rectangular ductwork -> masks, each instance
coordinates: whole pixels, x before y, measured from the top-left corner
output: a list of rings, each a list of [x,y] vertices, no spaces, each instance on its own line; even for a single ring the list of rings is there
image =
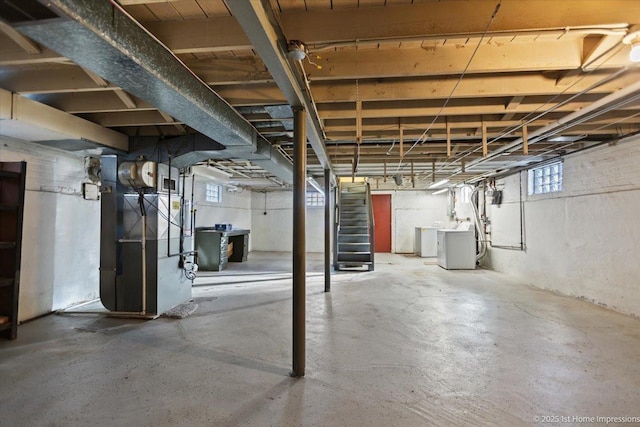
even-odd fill
[[[261,166],[287,182],[292,182],[292,166],[277,150],[266,150],[259,145],[267,144],[252,125],[194,74],[160,42],[126,14],[120,7],[109,2],[98,2],[90,0],[52,0],[45,3],[62,17],[57,18],[13,24],[19,32],[62,55],[130,93],[142,99],[206,136],[224,145],[226,149],[220,152],[220,156],[259,161]]]

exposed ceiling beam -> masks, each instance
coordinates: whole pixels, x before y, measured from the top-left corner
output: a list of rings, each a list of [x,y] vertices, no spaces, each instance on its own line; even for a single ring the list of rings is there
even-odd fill
[[[252,44],[235,17],[231,16],[175,21],[144,22],[145,27],[150,31],[164,44],[175,53],[179,54],[186,53],[217,52],[252,49]],[[229,5],[233,7],[233,3],[242,3],[233,0]]]
[[[507,121],[512,119],[515,114],[515,109],[521,104],[524,99],[524,96],[517,95],[519,96],[513,96],[506,105],[505,109],[507,112],[502,118],[503,121]]]
[[[67,113],[38,102],[4,90],[0,88],[0,98],[2,102],[2,111],[0,116],[3,120],[0,129],[0,134],[23,139],[27,135],[31,141],[45,141],[51,146],[56,147],[57,141],[67,144],[69,140],[77,141],[84,148],[92,148],[96,146],[86,147],[87,142],[101,146],[124,151],[128,150],[128,140],[127,136],[84,119]]]
[[[0,18],[0,31],[8,36],[12,40],[22,49],[30,55],[37,54],[41,53],[41,49],[35,42],[16,31],[6,20]]]
[[[433,117],[428,116],[408,117],[402,117],[402,122],[405,129],[424,129],[430,126],[432,129],[445,130],[447,123],[451,128],[462,129],[471,129],[480,127],[482,119],[480,116],[460,116],[437,120],[434,124]],[[606,113],[588,122],[595,124],[603,124],[616,122],[627,123],[636,123],[640,122],[640,116],[637,111],[617,111]],[[369,130],[389,130],[397,128],[398,117],[392,117],[388,118],[370,118],[363,120],[364,129]],[[345,130],[354,129],[355,123],[355,119],[330,119],[324,120],[326,131],[339,130]],[[504,128],[515,125],[521,124],[522,120],[516,119],[509,121],[502,121],[498,119],[499,115],[496,115],[493,120],[485,120],[489,128]],[[533,122],[531,126],[545,125],[562,117],[565,114],[561,113],[550,113]]]
[[[86,119],[106,127],[150,126],[168,125],[181,124],[167,114],[156,110],[157,111],[138,111],[130,112],[108,113],[84,114],[81,116]]]
[[[256,57],[224,57],[220,58],[210,58],[202,60],[185,60],[185,64],[192,70],[206,83],[212,85],[223,85],[238,84],[250,82],[258,83],[273,82],[273,78],[260,58]]]
[[[548,137],[564,131],[568,126],[569,128],[574,121],[578,121],[586,116],[596,117],[602,114],[606,114],[606,107],[628,97],[632,99],[640,93],[640,82],[637,82],[587,105],[581,109],[576,109],[571,112],[557,121],[551,124],[528,134],[528,143],[532,144],[537,142],[536,138]],[[474,168],[509,150],[518,149],[522,143],[522,138],[519,138],[509,144],[492,151],[489,157],[472,162],[469,166]],[[528,148],[531,149],[531,144]]]
[[[495,0],[479,0],[475,2],[431,2],[402,6],[369,7],[316,10],[311,14],[305,11],[282,13],[281,24],[286,38],[302,40],[309,45],[357,40],[441,36],[446,37],[483,33],[487,18],[495,7]],[[553,8],[563,13],[549,13],[549,3],[544,0],[522,0],[503,4],[491,28],[492,32],[520,31],[524,28],[535,29],[565,29],[575,27],[598,27],[629,22],[629,17],[640,16],[640,5],[634,0],[583,1],[567,0],[554,1]],[[218,52],[222,51],[252,49],[251,44],[234,17],[233,16],[175,21],[145,22],[145,26],[162,42],[176,53]],[[522,16],[526,16],[526,26],[523,26]],[[229,6],[242,2],[232,1]],[[1,64],[4,55],[0,55]]]
[[[69,61],[56,52],[47,48],[38,46],[40,53],[29,53],[17,44],[10,38],[4,34],[0,33],[0,46],[3,46],[0,50],[0,66],[10,66],[30,64],[65,62]]]
[[[488,18],[496,7],[496,0],[475,0],[477,1],[427,2],[404,6],[369,7],[318,10],[311,14],[304,11],[285,13],[281,16],[282,26],[287,37],[304,41],[308,43],[329,43],[347,40],[361,40],[386,38],[421,37],[431,35],[481,34],[485,30]],[[597,0],[554,0],[552,7],[557,13],[550,11],[550,3],[546,0],[520,0],[503,3],[499,12],[491,26],[491,31],[518,31],[524,28],[535,29],[549,28],[564,29],[574,27],[600,27],[606,24],[629,23],[630,17],[640,17],[640,2],[633,0],[609,0],[605,2]]]
[[[135,109],[137,106],[136,102],[131,96],[121,89],[115,89],[114,92],[118,98],[122,101],[126,108],[131,109]]]
[[[444,131],[448,127],[453,130],[460,129],[470,130],[478,128],[482,126],[482,120],[458,120],[454,122],[450,121],[447,122],[441,121],[434,123],[426,117],[419,117],[417,118],[407,118],[402,120],[402,127],[405,131],[405,134],[413,130],[418,130],[422,131],[428,127],[432,130]],[[363,123],[362,128],[363,132],[382,131],[388,131],[392,132],[398,128],[397,121],[399,120],[395,119],[366,119]],[[328,134],[332,132],[345,132],[352,131],[355,127],[352,120],[348,119],[334,119],[330,120],[325,120],[325,130]],[[521,124],[520,121],[514,120],[512,121],[485,121],[489,128],[499,128],[501,129]],[[535,125],[543,125],[552,120],[543,120],[535,121]],[[396,121],[395,125],[388,123]]]
[[[87,69],[82,68],[83,72],[87,74],[89,77],[98,87],[105,88],[109,86],[108,82],[98,75]]]
[[[373,105],[366,105],[362,112],[363,118],[371,118],[403,117],[436,116],[439,112],[441,116],[466,115],[505,114],[505,107],[501,104],[489,104],[485,105],[476,103],[466,102],[462,105],[449,105],[441,111],[441,107],[428,102],[408,101],[403,101],[404,106],[390,100],[389,102],[378,102]],[[342,103],[333,104],[318,104],[319,115],[323,119],[346,118],[355,118],[355,109],[353,105]],[[513,110],[514,113],[521,113],[542,112],[553,106],[543,102],[532,103],[522,104]],[[569,103],[559,107],[554,111],[559,112],[573,111],[591,105],[590,101],[582,101]]]
[[[467,63],[476,46],[472,43],[461,45],[447,45],[443,47],[378,49],[339,51],[324,53],[321,60],[316,61],[323,67],[320,69],[312,64],[304,63],[305,71],[312,82],[337,79],[446,76],[461,74],[466,69],[466,75],[506,72],[514,73],[520,71],[533,72],[537,71],[546,72],[578,69],[583,63],[581,39],[569,39],[550,42],[491,44],[485,43],[481,45],[475,58],[467,69]],[[253,56],[239,58],[223,58],[198,61],[186,60],[187,64],[206,82],[211,85],[220,85],[249,82],[270,82],[271,78],[261,61]],[[628,65],[628,59],[623,51],[611,57],[606,56],[607,61],[600,68],[620,68]]]
[[[620,35],[605,35],[598,38],[593,45],[588,45],[587,41],[591,38],[587,37],[583,40],[583,57],[581,67],[582,70],[587,71],[595,70],[602,66],[606,66],[610,62],[609,58],[616,54],[618,50],[622,48],[621,42],[625,34]]]
[[[552,96],[562,93],[569,95],[583,91],[607,77],[607,73],[596,72],[583,75],[569,87],[559,87],[555,80],[543,74],[502,74],[486,76],[468,76],[457,86],[452,98],[503,97],[519,93],[507,106],[507,110],[525,96]],[[105,87],[97,86],[82,70],[74,66],[67,66],[48,69],[30,70],[3,74],[3,84],[7,89],[24,94],[62,93],[113,90],[117,89],[112,85]],[[359,82],[359,99],[366,101],[429,99],[446,99],[458,79],[453,77],[434,77],[432,78],[389,79],[363,80]],[[215,91],[231,104],[236,106],[251,105],[267,105],[287,102],[281,90],[274,84],[255,84],[251,85],[214,86]],[[355,101],[355,85],[353,81],[320,81],[311,84],[316,103]],[[619,78],[596,87],[589,93],[610,93],[636,81],[640,78],[640,70],[631,69]],[[89,104],[84,112],[91,112],[93,108],[101,108],[100,103],[92,103],[90,98],[85,98]],[[82,111],[82,105],[76,105],[72,111]],[[103,94],[96,94],[95,97],[108,97]],[[71,108],[61,108],[70,112]]]
[[[168,114],[160,110],[159,109],[159,113],[167,122],[168,123],[173,124],[173,125],[176,129],[182,133],[186,133],[186,128],[183,124],[177,123],[175,119]]]
[[[96,113],[126,111],[135,108],[136,112],[156,109],[150,104],[119,89],[115,89],[112,91],[65,93],[43,94],[33,95],[32,98],[61,110],[76,114],[81,113]],[[125,95],[133,102],[127,105],[123,99],[118,96],[118,91]]]
[[[495,0],[481,0],[472,3],[464,2],[445,3],[433,2],[403,6],[340,8],[320,10],[281,13],[280,22],[287,38],[301,40],[310,45],[372,39],[397,39],[413,37],[445,37],[482,33],[486,26],[486,20],[495,7]],[[543,0],[523,0],[503,5],[491,28],[492,32],[522,31],[522,16],[527,16],[526,29],[557,29],[564,30],[569,27],[600,27],[604,24],[618,24],[628,22],[630,16],[638,16],[640,9],[634,0],[612,0],[605,3],[593,0],[578,2],[571,0],[558,0],[552,5],[565,13],[549,14],[549,4]],[[144,22],[144,25],[166,45],[177,53],[191,53],[251,49],[251,44],[233,16],[177,21]]]
[[[452,98],[501,97],[509,97],[519,93],[518,98],[526,96],[551,96],[563,93],[569,95],[583,91],[607,77],[608,74],[595,72],[584,75],[570,87],[558,87],[554,79],[541,73],[530,73],[514,74],[504,73],[493,75],[469,75],[462,80],[453,93]],[[373,79],[359,80],[358,99],[366,101],[433,99],[447,99],[459,77],[432,77],[430,78]],[[282,93],[275,84],[230,85],[226,86],[214,86],[215,90],[232,105],[263,105],[273,103],[286,102]],[[335,81],[313,81],[311,85],[316,103],[325,103],[351,101],[356,101],[355,83],[351,80],[337,80]],[[630,70],[621,77],[594,88],[590,93],[609,93],[640,79],[640,70]]]
[[[321,71],[305,63],[306,72],[312,79],[314,84],[322,80],[339,79],[399,77],[421,77],[461,74],[474,47],[468,44],[466,48],[442,47],[433,50],[415,49],[371,50],[358,52],[333,52],[323,56]],[[503,45],[485,45],[480,49],[481,53],[468,70],[469,78],[474,78],[473,73],[486,73],[527,71],[578,70],[583,62],[580,41],[574,40],[569,42],[539,43],[523,48],[522,44],[518,43]],[[211,85],[226,85],[269,82],[274,81],[261,60],[255,57],[209,59],[200,61],[187,60],[186,63],[202,80]],[[619,67],[627,65],[626,57],[622,53],[607,62],[607,67]],[[12,60],[0,53],[0,64],[11,64]],[[554,52],[553,56],[546,55],[548,51]],[[385,56],[385,61],[379,61],[381,56]]]
[[[326,150],[322,128],[311,94],[307,87],[303,76],[297,68],[297,64],[286,57],[287,41],[268,3],[255,0],[229,2],[228,6],[265,64],[290,105],[294,108],[299,107],[304,108],[306,116],[308,139],[321,164],[326,169],[331,171],[331,162]],[[333,172],[329,173],[333,180]]]
[[[323,69],[307,65],[305,69],[312,81],[341,78],[369,78],[450,75],[461,74],[465,69],[476,46],[470,43],[466,45],[454,45],[435,48],[375,49],[352,51],[341,51],[325,53],[319,61]],[[511,72],[524,71],[543,71],[573,69],[581,66],[581,44],[579,40],[544,42],[527,44],[525,49],[521,43],[509,43],[501,45],[482,43],[475,57],[467,69],[467,74],[503,72],[505,69]]]
[[[2,83],[4,88],[22,94],[35,94],[92,91],[112,90],[118,87],[109,83],[105,86],[96,83],[85,70],[89,70],[72,65],[65,65],[50,69],[45,69],[13,70],[2,74]],[[102,82],[106,81],[98,76]],[[98,75],[91,71],[95,77]]]

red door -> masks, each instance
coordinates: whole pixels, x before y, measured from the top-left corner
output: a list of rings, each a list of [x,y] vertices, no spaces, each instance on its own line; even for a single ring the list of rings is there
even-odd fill
[[[372,203],[375,225],[374,229],[375,233],[375,252],[391,252],[391,195],[386,194],[384,195],[372,195]]]

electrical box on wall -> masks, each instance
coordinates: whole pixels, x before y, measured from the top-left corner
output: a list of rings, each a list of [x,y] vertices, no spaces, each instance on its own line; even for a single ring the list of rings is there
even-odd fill
[[[97,184],[89,183],[83,183],[82,186],[82,190],[83,198],[86,200],[99,200],[100,198],[100,188]]]
[[[501,205],[502,201],[502,190],[494,190],[492,194],[492,199],[491,204],[496,205]]]

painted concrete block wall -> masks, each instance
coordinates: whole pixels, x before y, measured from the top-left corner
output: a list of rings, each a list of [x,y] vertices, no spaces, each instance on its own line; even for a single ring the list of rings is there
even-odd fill
[[[293,211],[293,193],[289,191],[278,191],[274,192],[252,192],[252,210],[251,223],[253,228],[251,236],[252,242],[251,249],[257,251],[291,251],[293,239],[292,225]],[[324,207],[307,207],[306,230],[306,247],[308,252],[324,252]]]
[[[445,226],[450,224],[447,214],[447,195],[432,196],[430,192],[424,190],[408,191],[374,191],[373,194],[392,194],[392,251],[399,253],[413,253],[414,246],[415,226],[430,226],[435,222],[440,222]],[[292,192],[288,191],[263,193],[257,192],[252,193],[252,250],[261,251],[292,251]],[[307,251],[312,252],[324,252],[324,208],[307,207]]]
[[[392,206],[392,252],[397,253],[414,253],[415,226],[431,226],[436,222],[441,223],[442,227],[447,227],[450,223],[447,213],[447,194],[431,195],[432,191],[423,190],[379,191],[374,190],[371,194],[391,194],[392,198],[391,202]]]
[[[84,301],[98,297],[99,287],[99,245],[100,211],[99,202],[83,200],[81,193],[81,184],[84,178],[83,157],[66,152],[50,149],[41,145],[0,137],[0,161],[27,161],[27,181],[26,185],[21,277],[19,301],[19,317],[21,321]]]
[[[249,241],[250,250],[251,249],[253,237],[251,204],[252,198],[250,190],[242,189],[236,192],[229,192],[223,185],[221,203],[206,202],[206,184],[211,183],[215,184],[218,182],[196,175],[195,179],[194,194],[194,206],[196,210],[196,227],[212,227],[217,223],[230,223],[234,228],[251,230]],[[190,179],[187,179],[187,188],[190,184]],[[189,187],[186,191],[190,191]]]
[[[566,158],[563,167],[563,192],[549,195],[527,196],[526,172],[523,176],[525,238],[526,252],[497,249],[491,249],[484,263],[496,270],[520,277],[535,286],[588,300],[628,314],[640,316],[640,265],[637,260],[640,252],[640,225],[637,218],[640,207],[640,170],[636,167],[640,159],[640,139],[611,147],[602,147]],[[497,183],[504,187],[503,207],[491,207],[489,213],[494,234],[502,232],[502,244],[519,226],[518,206],[519,188],[519,176],[511,176]],[[497,215],[499,208],[511,211],[512,215]],[[519,240],[519,236],[511,236],[512,242]]]

